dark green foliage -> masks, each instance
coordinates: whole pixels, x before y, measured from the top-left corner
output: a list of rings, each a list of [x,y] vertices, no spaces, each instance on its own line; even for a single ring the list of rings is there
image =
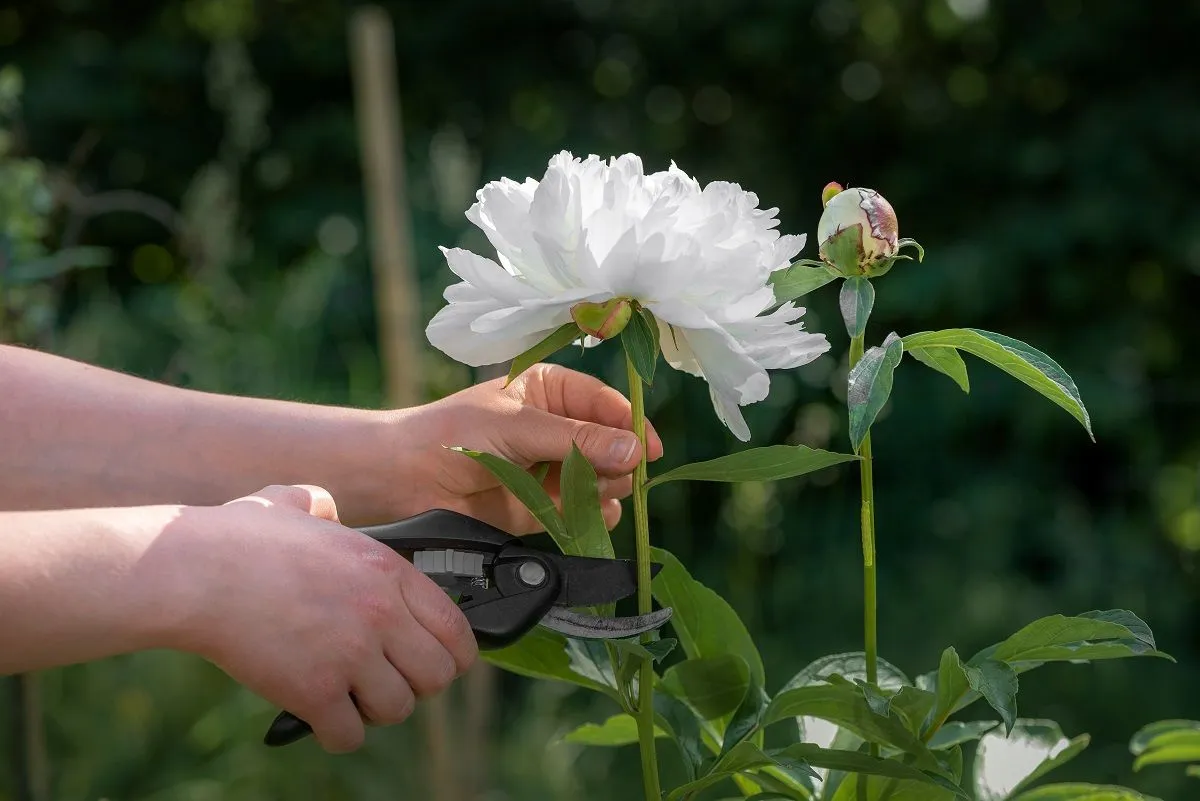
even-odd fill
[[[882,654],[911,675],[934,668],[948,643],[966,655],[1060,610],[1123,607],[1138,611],[1179,664],[1157,659],[1046,665],[1020,687],[1021,715],[1054,715],[1066,732],[1089,732],[1092,742],[1053,781],[1126,784],[1163,798],[1185,798],[1196,782],[1175,765],[1133,774],[1124,746],[1144,722],[1199,717],[1196,554],[1200,549],[1200,374],[1195,370],[1200,224],[1192,188],[1200,174],[1200,119],[1192,61],[1200,6],[1053,0],[990,4],[980,20],[960,20],[945,2],[492,2],[384,3],[395,15],[407,161],[424,321],[452,278],[435,246],[487,244],[462,216],[482,180],[539,174],[552,152],[641,153],[652,170],[674,161],[703,180],[736,180],[781,210],[781,230],[810,235],[802,256],[815,257],[820,187],[832,179],[882,190],[928,257],[895,264],[871,319],[876,334],[969,327],[1002,332],[1055,356],[1087,400],[1095,444],[1055,407],[991,366],[971,363],[970,395],[916,362],[896,371],[896,398],[874,428]],[[60,207],[46,246],[110,248],[111,262],[8,293],[24,305],[23,338],[59,352],[192,387],[372,406],[382,403],[342,3],[16,1],[0,9],[0,49],[26,76],[26,101],[13,152],[43,160],[86,194],[135,189],[181,210],[181,218]],[[311,743],[266,754],[258,739],[273,710],[234,688],[219,670],[175,654],[151,654],[47,673],[44,680],[57,799],[260,798],[386,799],[425,796],[417,727],[372,731],[363,754],[329,760]],[[651,531],[695,576],[727,598],[753,634],[767,675],[782,679],[820,654],[861,648],[856,470],[832,469],[773,485],[672,482],[651,493]],[[493,784],[514,798],[631,798],[638,792],[636,748],[583,750],[569,771],[544,771],[545,745],[563,723],[601,722],[617,711],[613,698],[503,677]],[[828,390],[845,393],[844,367],[828,356],[809,368],[773,376],[771,398],[745,410],[757,446],[786,443],[838,451],[849,434]],[[659,364],[647,407],[667,450],[656,471],[726,455],[736,443],[714,419],[702,383]],[[828,289],[803,296],[806,324],[846,351],[836,297]],[[465,386],[470,372],[431,352],[425,358],[428,398]],[[241,64],[235,39],[213,48],[215,32],[245,34],[250,76],[209,89],[206,70]],[[620,348],[559,357],[623,384]],[[613,538],[618,553],[631,553],[629,514]],[[346,225],[356,226],[356,247],[341,256]],[[1029,800],[1088,797],[1043,791]],[[994,717],[982,703],[963,714]],[[255,114],[260,88],[271,104]]]

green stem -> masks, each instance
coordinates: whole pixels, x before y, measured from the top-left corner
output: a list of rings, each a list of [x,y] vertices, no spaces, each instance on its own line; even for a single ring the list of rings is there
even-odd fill
[[[646,489],[647,467],[646,425],[644,407],[643,383],[628,355],[626,359],[634,431],[641,444],[641,459],[634,472],[633,497],[635,524],[636,557],[638,576],[638,614],[646,614],[652,611],[651,574],[651,561]],[[637,716],[640,750],[646,801],[660,801],[661,793],[656,751],[653,695],[655,676],[652,661],[644,660],[640,668]],[[651,641],[652,635],[648,633],[642,636],[643,642]]]
[[[876,610],[877,596],[874,513],[873,470],[871,436],[869,430],[862,442],[859,453],[862,458],[860,465],[861,504],[860,515],[864,576],[864,644],[867,679],[868,683],[877,684],[877,625]],[[862,357],[864,352],[864,335],[851,338],[850,364],[851,370]],[[872,745],[872,753],[876,752],[877,746]]]

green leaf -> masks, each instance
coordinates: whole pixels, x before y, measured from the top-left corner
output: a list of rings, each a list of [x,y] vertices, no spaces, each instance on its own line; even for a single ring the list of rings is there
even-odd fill
[[[670,695],[656,692],[653,696],[653,703],[657,721],[668,732],[679,749],[689,780],[694,780],[704,760],[704,753],[699,722],[691,710],[680,701]]]
[[[1157,651],[1152,633],[1146,624],[1127,610],[1094,611],[1071,617],[1058,614],[1044,617],[1032,622],[990,650],[990,658],[1008,662],[1032,661],[1037,662],[1107,659],[1134,656],[1158,656],[1170,659],[1169,655]]]
[[[870,709],[876,714],[882,717],[886,718],[890,715],[892,699],[890,695],[886,695],[877,685],[873,685],[858,679],[855,683],[860,689]]]
[[[848,376],[848,396],[850,435],[853,450],[857,455],[862,442],[878,414],[888,400],[893,384],[893,373],[903,356],[904,345],[896,333],[890,333],[883,345],[870,348],[850,372]]]
[[[867,678],[865,652],[855,651],[827,655],[814,660],[798,672],[780,691],[822,683],[825,678],[832,675],[838,675],[850,680]],[[881,688],[897,690],[912,683],[900,669],[882,658],[877,658],[877,683]]]
[[[537,363],[542,361],[550,356],[581,338],[583,334],[575,323],[571,322],[562,326],[529,349],[512,360],[509,372],[505,382],[506,386],[527,369]]]
[[[829,283],[838,277],[836,273],[824,266],[814,266],[803,263],[798,263],[773,272],[769,280],[773,287],[777,303],[781,304],[803,296]]]
[[[637,743],[639,739],[636,720],[629,714],[622,713],[610,717],[601,724],[585,723],[562,737],[562,742],[591,746],[621,746]],[[669,738],[670,734],[660,727],[655,725],[655,737]]]
[[[1179,763],[1200,763],[1200,720],[1171,719],[1154,722],[1143,727],[1132,738],[1129,746],[1131,753],[1136,757],[1133,770],[1137,771],[1148,765]]]
[[[1011,801],[1162,801],[1162,799],[1142,794],[1129,788],[1112,785],[1101,785],[1081,783],[1061,783],[1063,784],[1046,785],[1023,793],[1011,799]]]
[[[993,732],[983,735],[977,747],[974,766],[973,785],[977,801],[1003,801],[1054,769],[1071,760],[1087,747],[1091,737],[1085,734],[1072,739],[1066,738],[1056,722],[1048,720],[1020,719],[1008,736]]]
[[[937,702],[934,713],[934,722],[943,721],[959,707],[959,703],[969,689],[981,696],[1000,714],[1009,731],[1017,718],[1016,699],[1018,687],[1017,674],[1009,664],[992,659],[980,660],[978,664],[963,664],[955,648],[949,647],[943,651],[939,667],[937,683]]]
[[[552,537],[559,548],[566,552],[572,546],[564,522],[552,500],[540,482],[526,470],[515,464],[495,455],[459,447],[452,447],[448,449],[461,453],[474,459],[488,469],[530,512]]]
[[[786,718],[806,716],[822,719],[834,723],[868,741],[892,746],[916,757],[918,766],[935,771],[940,769],[935,756],[908,728],[905,720],[894,711],[886,718],[873,712],[860,689],[854,683],[838,683],[800,687],[782,692],[775,696],[764,716],[763,725],[767,726]]]
[[[739,773],[775,764],[775,759],[750,742],[742,742],[718,760],[708,773],[672,790],[667,797],[668,801],[678,801],[692,796],[702,790]],[[795,767],[795,761],[792,760],[790,767]],[[815,771],[812,776],[819,778]]]
[[[910,246],[917,248],[918,252],[917,260],[923,263],[924,254],[924,250],[917,240],[905,237],[907,238],[900,238],[897,243],[897,250],[901,250],[905,247]]]
[[[674,608],[670,623],[686,655],[692,659],[730,654],[739,656],[745,661],[754,680],[765,686],[765,675],[761,657],[748,631],[732,607],[716,593],[693,578],[679,561],[669,552],[660,548],[651,548],[652,560],[662,564],[662,568],[652,583],[653,596],[662,606]]]
[[[936,694],[913,686],[907,686],[900,689],[891,699],[892,708],[901,713],[908,723],[908,728],[915,733],[920,732],[924,722],[936,703]]]
[[[831,801],[950,801],[956,797],[966,798],[961,789],[947,781],[937,782],[935,788],[928,782],[866,775],[854,773],[847,775],[833,794]]]
[[[861,459],[857,455],[832,452],[805,446],[775,445],[749,449],[701,462],[686,464],[654,477],[645,484],[647,489],[670,481],[683,480],[730,482],[755,481],[771,481],[794,477],[817,471],[835,465]]]
[[[870,775],[915,781],[936,786],[945,789],[950,789],[948,785],[937,776],[929,774],[895,759],[875,757],[858,751],[831,749],[826,749],[810,743],[800,743],[772,752],[776,756],[785,755],[793,759],[801,760],[815,767],[865,775]],[[966,793],[959,788],[954,788],[956,794],[966,798]]]
[[[582,556],[613,559],[614,553],[610,535],[603,518],[595,470],[573,442],[571,449],[563,463],[560,478],[562,513],[566,535],[565,553]]]
[[[952,348],[934,348],[912,347],[906,344],[905,351],[918,361],[939,372],[949,377],[966,393],[970,392],[969,380],[965,362],[956,350]]]
[[[637,638],[608,640],[607,642],[620,652],[628,654],[657,663],[662,661],[674,648],[678,644],[674,638],[666,638],[643,643]]]
[[[633,364],[636,371],[646,385],[652,385],[656,366],[660,350],[658,324],[650,311],[639,307],[632,316],[629,322],[621,334],[621,341],[626,354]]]
[[[931,750],[942,750],[950,748],[956,745],[973,741],[977,739],[987,732],[1000,725],[998,721],[950,721],[941,726],[938,730],[930,739],[928,743]]]
[[[852,337],[858,337],[864,334],[873,306],[875,298],[875,290],[869,279],[862,277],[851,277],[844,281],[839,294],[839,306],[848,334]]]
[[[722,654],[713,657],[703,658],[691,658],[674,665],[663,674],[661,681],[663,690],[678,699],[687,702],[704,720],[717,721],[736,711],[742,702],[751,683],[750,671],[744,659],[736,654]]]
[[[986,660],[977,665],[962,665],[969,687],[983,697],[1002,718],[1007,731],[1011,731],[1016,722],[1017,710],[1016,698],[1018,690],[1018,677],[1012,667],[1006,663],[993,660]]]
[[[582,673],[572,668],[572,660],[567,650],[568,640],[561,635],[536,627],[515,643],[505,648],[481,652],[481,658],[500,668],[529,678],[561,681],[611,695],[614,691],[602,680],[596,678],[593,671],[587,669]]]
[[[611,659],[604,643],[594,640],[585,640],[565,637],[569,668],[575,673],[603,687],[605,692],[619,701],[619,693]]]
[[[760,728],[763,715],[770,701],[762,686],[750,680],[747,685],[743,698],[725,728],[723,741],[719,756],[723,756]]]
[[[862,246],[862,224],[854,224],[831,236],[824,245],[825,259],[833,265],[839,272],[848,277],[860,274],[859,261],[863,253]]]
[[[987,361],[1025,384],[1067,411],[1084,427],[1090,438],[1094,441],[1090,418],[1072,378],[1050,357],[1029,345],[1001,334],[975,329],[960,328],[914,334],[904,337],[904,348],[954,348],[965,351]]]

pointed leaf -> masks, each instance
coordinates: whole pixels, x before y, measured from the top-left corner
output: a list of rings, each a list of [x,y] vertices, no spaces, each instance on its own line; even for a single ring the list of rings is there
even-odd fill
[[[1148,626],[1132,613],[1125,610],[1090,611],[1078,616],[1051,615],[1032,622],[990,650],[990,658],[1008,662],[1034,661],[1038,662],[1106,659],[1134,656],[1158,656],[1170,659],[1169,655],[1156,650],[1153,635]]]
[[[769,753],[779,756],[785,755],[791,758],[801,760],[817,768],[915,781],[933,785],[948,790],[947,784],[938,777],[915,768],[896,759],[875,757],[858,751],[827,749],[808,743],[799,743]],[[966,793],[959,788],[955,788],[956,794],[966,798]]]
[[[967,798],[960,788],[946,780],[929,783],[920,781],[865,775],[857,773],[846,774],[844,779],[832,794],[831,801],[953,801],[956,797]]]
[[[851,680],[858,679],[866,679],[865,653],[860,651],[832,654],[818,658],[802,669],[782,688],[780,692],[799,687],[823,683],[825,678],[835,674]],[[877,658],[877,681],[880,688],[897,690],[911,683],[903,671],[881,658]]]
[[[941,726],[928,742],[931,750],[943,750],[961,744],[973,741],[1000,725],[999,721],[950,721]]]
[[[926,719],[936,703],[936,694],[913,686],[907,686],[900,689],[891,699],[892,708],[901,714],[907,721],[909,730],[919,734]]]
[[[639,739],[636,719],[624,712],[610,717],[601,724],[585,723],[562,737],[562,742],[591,746],[621,746],[638,743]],[[656,725],[655,730],[655,738],[670,737],[669,733]]]
[[[774,445],[745,450],[706,461],[686,464],[654,477],[645,484],[647,489],[670,481],[681,480],[729,482],[754,481],[774,481],[811,473],[831,466],[861,459],[857,455],[833,452],[801,446]]]
[[[847,402],[849,409],[849,420],[851,444],[856,455],[874,420],[889,398],[893,383],[893,373],[902,358],[904,345],[895,333],[890,333],[883,345],[870,348],[849,373]]]
[[[581,338],[583,334],[575,323],[571,322],[562,326],[550,334],[538,343],[512,360],[509,372],[505,382],[506,386],[527,369],[537,363],[542,361]]]
[[[801,262],[771,273],[770,282],[773,287],[777,303],[784,303],[801,297],[829,283],[838,277],[837,273],[823,266],[812,266]]]
[[[801,687],[782,692],[775,696],[763,717],[763,725],[767,726],[782,719],[805,716],[818,718],[834,723],[868,741],[893,746],[917,758],[917,766],[931,770],[940,770],[934,754],[908,729],[905,720],[893,711],[887,718],[873,712],[857,685],[846,682]]]
[[[858,337],[864,334],[873,306],[875,298],[875,289],[869,279],[862,277],[852,277],[844,281],[839,294],[839,307],[849,336]]]
[[[765,684],[765,675],[761,657],[745,626],[731,606],[716,593],[691,577],[685,567],[669,552],[660,548],[651,548],[652,560],[664,565],[652,583],[652,595],[662,606],[674,608],[670,624],[688,658],[710,657],[731,654],[740,656],[746,663],[754,680],[761,686]]]
[[[742,702],[751,683],[749,668],[740,656],[732,654],[725,654],[706,658],[691,658],[674,665],[663,674],[661,681],[662,689],[674,697],[689,704],[705,721],[717,721],[736,711]]]
[[[562,511],[567,540],[564,552],[573,555],[601,558],[614,558],[614,552],[609,532],[603,518],[595,470],[573,442],[571,449],[562,465],[560,480]]]
[[[672,790],[667,796],[668,801],[681,801],[721,781],[732,777],[736,774],[775,764],[776,760],[751,742],[743,742],[715,762],[709,773]],[[795,768],[797,763],[792,759],[790,767]],[[819,778],[815,771],[812,776]]]
[[[1137,771],[1148,765],[1179,763],[1200,763],[1200,721],[1193,720],[1173,719],[1154,722],[1144,727],[1135,734],[1130,743],[1130,751],[1136,757],[1133,770]]]
[[[870,709],[876,714],[885,718],[889,717],[891,710],[891,696],[884,693],[877,685],[873,685],[861,680],[856,680],[856,684],[860,689]]]
[[[970,392],[969,381],[966,364],[955,348],[934,348],[912,347],[906,344],[905,351],[918,361],[939,372],[949,377],[966,393]]]
[[[719,756],[723,756],[760,728],[763,715],[770,700],[761,686],[751,680],[747,684],[745,694],[725,729],[721,750]]]
[[[970,688],[981,695],[1001,717],[1008,732],[1015,725],[1017,713],[1016,697],[1018,690],[1018,680],[1016,672],[1006,663],[993,660],[986,660],[978,665],[967,664],[962,666]]]
[[[646,385],[652,385],[656,366],[660,350],[658,323],[650,312],[643,308],[638,308],[621,334],[621,341],[626,354],[633,364],[636,371]]]
[[[917,347],[931,349],[941,347],[950,347],[966,351],[988,362],[1024,383],[1068,412],[1084,427],[1090,438],[1094,441],[1090,418],[1074,382],[1061,366],[1044,353],[1018,340],[997,333],[974,329],[960,328],[914,334],[904,337],[904,348]]]
[[[1163,801],[1156,797],[1145,795],[1128,788],[1114,785],[1100,785],[1081,783],[1064,783],[1043,786],[1020,794],[1010,801]]]
[[[481,652],[481,658],[504,670],[531,678],[566,682],[615,697],[613,689],[590,669],[580,672],[572,668],[572,660],[567,649],[567,639],[560,634],[536,628],[515,643],[505,648]]]
[[[571,546],[565,525],[553,501],[538,480],[523,468],[498,456],[491,454],[459,447],[451,447],[450,449],[475,459],[490,471],[530,512],[546,530],[564,553]]]
[[[974,768],[973,783],[977,801],[1003,801],[1055,768],[1075,757],[1088,745],[1090,738],[1087,734],[1071,739],[1066,738],[1057,723],[1047,720],[1021,719],[1007,736],[994,731],[982,736],[977,747]]]
[[[652,696],[656,719],[661,727],[669,733],[679,749],[689,780],[694,780],[704,760],[704,754],[699,721],[688,707],[672,696],[662,693],[656,693]]]
[[[949,647],[943,651],[939,667],[937,682],[937,703],[934,713],[934,722],[942,722],[959,707],[961,699],[971,690],[981,696],[1000,714],[1008,730],[1015,724],[1017,711],[1016,704],[1018,681],[1016,672],[1008,664],[992,659],[981,660],[978,664],[964,664],[953,647]]]

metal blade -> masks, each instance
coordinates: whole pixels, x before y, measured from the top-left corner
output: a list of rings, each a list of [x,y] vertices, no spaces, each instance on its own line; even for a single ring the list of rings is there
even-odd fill
[[[672,614],[672,608],[667,607],[645,615],[616,618],[604,618],[553,607],[540,622],[542,626],[567,636],[585,639],[618,639],[639,635],[658,628],[665,624]]]
[[[566,607],[591,606],[614,602],[635,594],[637,590],[637,568],[634,560],[626,560],[572,556],[556,554],[562,585],[555,605]],[[662,564],[651,563],[651,577],[655,576],[661,570]]]

